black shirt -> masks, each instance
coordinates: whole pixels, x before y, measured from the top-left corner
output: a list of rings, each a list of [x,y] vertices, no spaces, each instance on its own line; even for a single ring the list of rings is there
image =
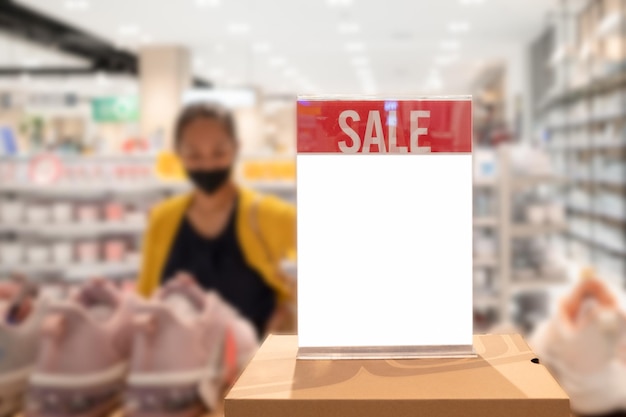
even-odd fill
[[[251,268],[246,262],[236,235],[236,206],[229,219],[226,227],[220,235],[214,238],[207,238],[198,233],[188,219],[184,217],[180,226],[161,277],[162,283],[173,277],[177,273],[182,271],[192,274],[204,289],[217,291],[223,298],[233,306],[246,318],[251,321],[260,337],[264,334],[266,326],[276,306],[276,296],[273,290],[267,284],[259,273]]]

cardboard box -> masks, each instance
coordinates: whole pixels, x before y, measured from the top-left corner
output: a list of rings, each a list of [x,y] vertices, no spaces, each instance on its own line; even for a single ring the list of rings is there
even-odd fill
[[[474,346],[479,357],[468,359],[359,360],[296,361],[297,336],[270,336],[226,397],[224,417],[368,417],[372,416],[415,417],[570,417],[569,399],[543,365],[533,363],[534,354],[519,335],[486,335],[474,337]]]

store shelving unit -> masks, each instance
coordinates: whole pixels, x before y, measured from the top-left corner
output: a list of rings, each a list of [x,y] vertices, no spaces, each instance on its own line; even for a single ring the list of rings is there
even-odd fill
[[[545,148],[560,171],[569,181],[557,188],[568,214],[568,226],[561,234],[564,254],[581,266],[592,265],[600,275],[626,288],[626,191],[626,0],[594,0],[590,1],[564,0],[549,28],[555,35],[551,46],[551,65],[543,78],[550,81],[549,93],[537,98],[535,109],[537,136],[543,138]],[[547,64],[538,60],[535,65]]]
[[[501,146],[496,152],[497,177],[492,180],[479,180],[474,183],[475,191],[483,190],[487,187],[491,190],[493,198],[497,198],[496,211],[491,217],[474,217],[474,230],[490,229],[498,241],[497,252],[494,257],[474,256],[474,269],[485,269],[493,272],[495,277],[490,286],[474,292],[474,309],[495,311],[496,315],[501,322],[509,323],[513,321],[511,307],[515,304],[514,298],[522,293],[550,291],[554,286],[568,284],[568,278],[564,270],[545,274],[520,275],[513,267],[513,241],[517,239],[530,239],[555,235],[568,229],[565,224],[544,224],[520,223],[513,221],[513,194],[535,189],[535,188],[551,184],[563,184],[563,178],[555,175],[532,175],[520,176],[512,173],[510,158],[511,146]],[[478,328],[477,331],[489,331],[488,327],[484,329]]]
[[[15,157],[0,157],[0,170],[10,165],[20,166],[19,181],[0,181],[0,205],[9,200],[23,201],[25,207],[32,203],[50,205],[59,202],[70,204],[74,210],[82,204],[98,204],[100,213],[97,219],[80,220],[75,217],[62,221],[28,222],[23,212],[21,221],[8,221],[0,217],[0,278],[14,272],[36,277],[69,280],[81,280],[94,277],[133,278],[138,274],[141,239],[146,227],[146,213],[151,205],[169,196],[190,191],[191,187],[187,181],[175,180],[161,180],[154,175],[138,178],[83,178],[79,176],[46,185],[32,183],[25,178],[31,158],[19,156]],[[112,173],[116,164],[139,166],[153,170],[155,156],[126,156],[58,156],[63,163],[80,163],[92,168],[89,164],[102,164]],[[240,181],[241,185],[266,194],[273,194],[295,203],[295,180],[256,180]],[[2,247],[7,241],[18,242],[24,252],[30,244],[47,248],[46,262],[29,262],[23,251],[19,259],[2,259]],[[102,245],[110,238],[124,240],[130,249],[121,260],[104,260]],[[78,259],[76,245],[86,241],[96,242],[100,245],[98,260],[86,262]],[[105,220],[102,214],[103,204],[114,202],[133,208],[119,220]],[[70,242],[72,255],[68,261],[56,262],[51,254],[52,246],[58,242]],[[289,269],[295,271],[295,265]]]

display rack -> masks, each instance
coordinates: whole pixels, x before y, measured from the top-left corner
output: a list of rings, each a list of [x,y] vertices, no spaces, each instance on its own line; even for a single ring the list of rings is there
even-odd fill
[[[74,281],[97,277],[125,279],[134,279],[138,273],[142,236],[145,231],[147,213],[152,205],[169,196],[189,191],[191,187],[187,181],[159,179],[153,172],[155,155],[129,155],[79,156],[66,155],[57,157],[69,166],[73,163],[82,164],[78,169],[96,172],[95,165],[102,164],[97,170],[98,177],[91,175],[88,179],[78,175],[49,184],[37,184],[30,181],[27,175],[31,158],[18,156],[0,158],[0,174],[3,179],[0,183],[0,278],[12,273],[22,273],[35,278],[47,278]],[[295,181],[286,179],[251,178],[238,181],[242,186],[254,189],[262,193],[276,195],[286,200],[295,202]],[[10,201],[21,201],[21,210],[25,211],[30,204],[46,205],[48,214],[39,220],[27,219],[26,212],[22,213],[14,220],[2,218],[3,205]],[[109,259],[104,255],[106,242],[112,239],[122,240],[126,246],[124,255]],[[132,208],[118,219],[108,219],[103,214],[104,206],[109,203],[115,203]],[[129,166],[144,169],[141,176],[112,177],[107,176],[121,165],[125,167]],[[94,242],[98,245],[97,254],[85,259],[79,259],[77,247],[82,242]],[[50,212],[52,205],[61,202],[67,204],[65,210],[73,213],[71,217],[61,220],[51,218]],[[81,219],[76,217],[77,208],[85,204],[97,205],[97,218]],[[52,255],[56,244],[67,245],[64,256],[57,259]],[[19,246],[18,255],[6,256],[7,248],[13,242]],[[25,253],[33,246],[41,252],[30,257]],[[5,171],[10,167],[11,176]],[[289,268],[295,272],[295,265]]]
[[[593,265],[601,276],[615,284],[626,287],[626,0],[609,0],[579,1],[567,0],[562,2],[560,9],[548,28],[554,34],[553,41],[544,47],[550,51],[550,65],[544,68],[549,72],[550,86],[538,92],[535,109],[536,131],[561,174],[571,180],[555,189],[567,209],[568,227],[561,235],[565,255],[580,265]],[[536,65],[547,64],[536,56]]]
[[[497,241],[497,251],[494,257],[474,256],[474,270],[485,270],[490,271],[492,278],[489,285],[481,285],[479,290],[475,281],[474,302],[475,310],[495,313],[494,322],[517,324],[512,314],[512,308],[516,303],[515,298],[520,294],[534,292],[548,292],[555,286],[567,284],[568,278],[564,268],[547,274],[534,274],[522,276],[513,269],[513,241],[517,239],[524,240],[555,235],[567,229],[565,223],[551,224],[536,224],[529,222],[520,223],[515,221],[512,214],[514,195],[543,186],[562,183],[563,179],[557,175],[539,174],[517,175],[512,172],[510,160],[512,149],[509,145],[503,145],[498,148],[494,156],[497,173],[493,179],[481,178],[474,181],[475,192],[490,190],[497,202],[493,215],[474,217],[474,230],[490,229]],[[490,326],[475,325],[475,332],[489,331]]]

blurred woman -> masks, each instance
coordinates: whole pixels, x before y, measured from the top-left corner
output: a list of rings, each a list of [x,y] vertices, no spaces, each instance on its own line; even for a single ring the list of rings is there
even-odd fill
[[[142,266],[138,286],[139,292],[148,297],[162,282],[181,272],[190,274],[207,290],[215,290],[253,323],[260,337],[279,326],[286,309],[286,303],[292,295],[289,284],[279,270],[279,262],[295,250],[295,208],[275,197],[263,196],[236,184],[231,176],[238,151],[238,140],[232,115],[223,108],[208,104],[195,104],[183,109],[175,125],[175,144],[177,153],[194,187],[191,193],[175,197],[160,204],[152,210],[147,231],[144,237]]]

